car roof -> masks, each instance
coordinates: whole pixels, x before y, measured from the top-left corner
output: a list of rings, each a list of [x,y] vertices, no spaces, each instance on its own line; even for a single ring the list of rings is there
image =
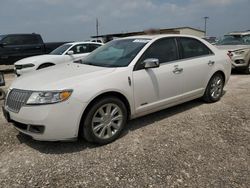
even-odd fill
[[[250,33],[250,31],[245,31],[243,32],[232,32],[226,35],[249,35]]]
[[[201,39],[201,38],[191,35],[174,34],[173,34],[159,34],[155,35],[142,35],[134,36],[123,38],[120,39],[147,39],[151,40],[163,38],[170,37],[187,37],[192,38]]]
[[[94,44],[103,45],[103,43],[93,42],[86,41],[88,42],[84,41],[86,42],[73,42],[67,43],[65,44],[72,45],[85,44]]]

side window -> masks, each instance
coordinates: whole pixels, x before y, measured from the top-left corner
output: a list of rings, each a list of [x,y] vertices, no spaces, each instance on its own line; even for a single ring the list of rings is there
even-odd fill
[[[1,41],[7,45],[22,45],[23,44],[22,37],[20,36],[8,36]]]
[[[195,39],[191,38],[179,38],[181,51],[182,51],[182,58],[185,59],[185,58],[198,57],[200,56],[212,54],[211,50],[204,44],[201,42]]]
[[[38,38],[34,35],[35,36],[29,35],[31,36],[22,36],[23,43],[24,45],[39,44]]]
[[[155,42],[149,47],[143,55],[139,62],[141,63],[145,60],[149,58],[154,58],[159,59],[160,64],[161,63],[164,63],[176,60],[178,59],[178,53],[175,40],[174,38],[164,38],[166,39],[162,39]]]
[[[23,45],[38,44],[39,42],[38,38],[35,36],[30,36],[21,35],[17,36],[9,36],[3,39],[3,43],[5,43],[7,45]]]
[[[89,53],[89,48],[87,44],[78,44],[80,45],[76,45],[69,50],[72,51],[73,51],[75,55],[76,54]]]
[[[100,45],[96,44],[90,44],[89,47],[89,52],[91,52],[100,47]]]

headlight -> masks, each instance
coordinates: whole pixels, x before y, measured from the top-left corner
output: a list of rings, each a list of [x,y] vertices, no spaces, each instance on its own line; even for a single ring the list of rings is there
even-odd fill
[[[243,50],[239,50],[232,52],[236,55],[242,55],[248,51],[247,49]]]
[[[30,64],[16,65],[15,66],[16,69],[22,69],[34,67],[35,65],[30,63]]]
[[[32,105],[47,104],[51,104],[61,102],[66,100],[71,96],[72,92],[72,90],[66,90],[62,91],[45,91],[33,92],[29,98],[27,102],[28,105]]]

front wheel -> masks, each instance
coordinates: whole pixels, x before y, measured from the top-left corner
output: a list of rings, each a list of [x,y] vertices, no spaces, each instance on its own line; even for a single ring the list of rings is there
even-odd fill
[[[5,98],[5,94],[6,95],[4,90],[2,89],[0,89],[0,100],[3,100]]]
[[[86,116],[84,121],[83,128],[83,135],[84,137],[87,141],[96,143],[101,145],[110,143],[117,139],[120,135],[126,123],[127,119],[127,111],[126,107],[123,102],[119,99],[115,97],[107,97],[99,100],[93,104]]]
[[[248,65],[244,71],[245,74],[250,74],[250,60],[248,64]]]
[[[217,74],[213,75],[208,84],[205,92],[203,98],[203,100],[210,103],[219,101],[221,98],[223,94],[223,90],[225,82],[223,77],[222,74],[218,73],[215,73]]]

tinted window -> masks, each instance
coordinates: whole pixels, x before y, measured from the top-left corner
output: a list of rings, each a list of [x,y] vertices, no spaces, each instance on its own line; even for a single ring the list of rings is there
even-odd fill
[[[165,38],[167,39],[162,39],[155,42],[148,48],[140,60],[140,62],[142,62],[147,59],[150,58],[154,58],[159,59],[160,64],[161,63],[164,63],[176,60],[178,59],[178,53],[176,45],[175,40],[174,38]]]
[[[31,35],[29,36],[22,36],[23,45],[24,44],[28,44],[26,45],[31,44],[39,44],[39,40],[38,40],[37,36],[33,35],[34,36]]]
[[[75,55],[76,54],[89,53],[89,49],[88,44],[78,44],[80,45],[76,45],[69,50],[72,51],[73,51]]]
[[[180,46],[182,50],[182,58],[188,58],[201,56],[206,55],[212,54],[211,50],[205,45],[199,41],[195,39],[189,38],[181,38],[179,39],[180,43]]]
[[[39,41],[37,37],[35,36],[26,36],[20,35],[18,36],[9,36],[3,39],[3,43],[5,43],[7,45],[24,45],[35,44],[39,43]]]
[[[89,47],[89,51],[91,52],[95,50],[96,49],[102,45],[96,44],[90,44]]]

